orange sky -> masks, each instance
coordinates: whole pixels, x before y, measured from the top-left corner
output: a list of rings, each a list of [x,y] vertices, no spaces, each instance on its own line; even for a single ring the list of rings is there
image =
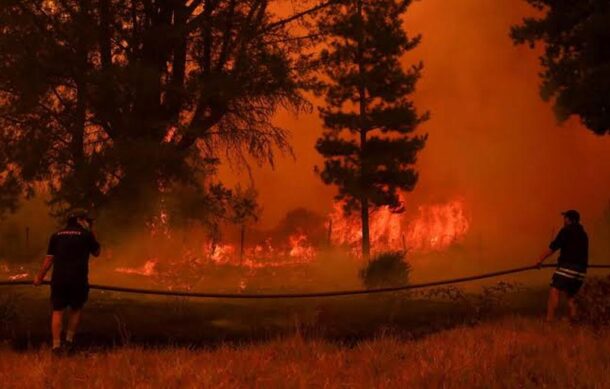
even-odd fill
[[[419,204],[441,201],[462,195],[469,205],[473,222],[472,234],[482,239],[500,243],[510,235],[511,246],[530,248],[534,241],[546,243],[554,226],[559,226],[558,212],[569,207],[582,210],[585,222],[592,222],[610,202],[610,137],[599,138],[584,130],[575,119],[561,126],[557,124],[549,104],[542,102],[538,94],[538,62],[536,53],[526,47],[514,47],[508,35],[509,28],[532,10],[521,0],[421,0],[414,3],[408,13],[405,26],[410,34],[422,33],[423,44],[405,58],[405,64],[423,59],[426,68],[415,98],[418,109],[431,111],[431,119],[420,130],[429,133],[429,142],[419,160],[420,181],[414,192],[407,197],[407,209],[412,210]],[[262,224],[272,226],[289,210],[302,205],[323,214],[330,210],[334,188],[323,185],[312,169],[322,161],[313,147],[322,130],[317,113],[297,117],[284,113],[278,115],[278,123],[290,130],[296,158],[280,158],[274,171],[270,167],[254,168],[254,178],[264,210]],[[221,174],[226,180],[248,182],[248,174],[231,172],[224,168]]]

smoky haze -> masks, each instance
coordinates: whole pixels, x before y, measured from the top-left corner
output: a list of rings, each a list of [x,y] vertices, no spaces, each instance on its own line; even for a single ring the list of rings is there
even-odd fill
[[[472,220],[469,236],[464,243],[468,253],[463,261],[492,268],[509,263],[532,263],[561,225],[560,211],[573,207],[582,211],[584,224],[591,230],[596,228],[610,200],[610,138],[595,137],[575,119],[559,125],[549,104],[542,101],[538,93],[539,47],[533,50],[524,46],[514,46],[508,35],[511,26],[534,11],[521,0],[427,0],[413,2],[404,24],[410,35],[422,33],[422,44],[404,59],[405,66],[420,60],[425,64],[424,74],[418,85],[415,101],[420,110],[431,110],[431,119],[419,130],[429,134],[429,141],[418,161],[420,180],[414,192],[406,196],[408,216],[418,205],[446,201],[459,196],[465,198]],[[312,169],[322,162],[313,147],[321,131],[321,124],[316,112],[296,118],[288,113],[278,114],[277,122],[291,130],[296,159],[280,159],[275,169],[253,168],[253,176],[263,208],[263,224],[273,227],[291,208],[306,207],[323,215],[331,210],[334,189],[323,185]],[[248,176],[225,167],[222,174],[229,180],[247,180]],[[592,242],[608,238],[592,235]]]
[[[471,223],[465,240],[449,250],[411,256],[415,279],[434,279],[522,264],[531,265],[561,225],[560,211],[575,207],[581,211],[584,224],[590,232],[595,262],[609,262],[610,219],[603,228],[603,216],[610,206],[610,138],[595,137],[574,118],[561,125],[557,123],[549,103],[543,102],[538,95],[539,49],[514,46],[508,35],[510,27],[533,12],[522,0],[425,0],[413,2],[404,24],[410,35],[423,34],[422,44],[404,59],[405,67],[422,59],[426,67],[414,98],[418,109],[431,111],[431,119],[420,127],[420,132],[429,134],[429,140],[418,161],[420,180],[414,192],[406,196],[406,218],[414,218],[420,205],[442,203],[458,198],[465,202]],[[296,117],[286,111],[277,114],[277,124],[290,130],[295,157],[278,158],[274,169],[252,165],[251,175],[226,165],[221,167],[220,180],[229,185],[254,181],[263,211],[260,223],[248,231],[247,244],[263,240],[269,232],[281,242],[298,227],[290,224],[296,220],[320,220],[314,241],[324,239],[323,221],[333,208],[334,188],[324,185],[314,173],[314,166],[323,164],[313,146],[323,130],[317,112]],[[163,251],[163,256],[176,256],[185,246],[202,247],[205,235],[174,230],[178,246],[161,247],[144,232],[142,236],[100,236],[108,242],[111,237],[117,246],[104,254],[113,261],[98,264],[92,273],[95,281],[123,284],[139,280],[117,275],[114,269],[118,266],[142,267],[146,260]],[[318,278],[310,284],[312,289],[345,287],[356,285],[357,263],[347,266],[341,254],[323,252],[309,276]],[[54,222],[32,215],[31,208],[17,214],[8,226],[14,235],[23,235],[23,224],[30,226],[29,239],[42,250]],[[214,290],[224,282],[234,289],[241,278],[235,276],[209,273],[203,283],[205,289]],[[302,277],[287,278],[278,270],[265,286],[276,284],[291,291]],[[237,240],[237,232],[225,234],[234,244]],[[302,228],[310,232],[317,226],[304,224]],[[36,214],[42,214],[42,204],[36,204]],[[27,221],[16,225],[15,220]]]

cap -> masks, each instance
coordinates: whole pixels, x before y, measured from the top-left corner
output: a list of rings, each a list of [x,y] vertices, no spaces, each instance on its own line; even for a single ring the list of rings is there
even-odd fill
[[[578,211],[574,210],[567,210],[569,211],[562,212],[562,215],[567,218],[574,222],[579,222],[580,220],[580,215]]]

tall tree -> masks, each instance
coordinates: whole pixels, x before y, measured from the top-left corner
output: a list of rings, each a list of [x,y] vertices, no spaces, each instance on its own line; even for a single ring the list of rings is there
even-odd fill
[[[60,211],[73,206],[131,210],[117,213],[125,216],[145,214],[153,210],[158,198],[189,187],[194,193],[202,193],[220,157],[241,158],[249,156],[261,162],[273,162],[274,150],[288,151],[286,132],[272,123],[273,112],[282,107],[298,110],[308,107],[299,90],[304,69],[298,59],[304,43],[289,27],[292,22],[308,17],[328,5],[310,1],[311,7],[282,19],[271,8],[278,0],[2,0],[0,11],[0,173],[1,205],[15,206],[15,196],[34,192],[40,182],[50,187],[52,205]]]
[[[412,136],[418,125],[427,119],[428,114],[419,115],[409,97],[414,91],[423,67],[422,62],[405,70],[400,62],[403,55],[417,46],[421,36],[409,37],[403,28],[402,19],[412,1],[408,0],[346,0],[324,13],[319,25],[321,32],[328,37],[328,48],[322,51],[320,62],[325,68],[324,76],[320,78],[320,91],[325,94],[326,106],[320,110],[325,129],[323,136],[317,141],[316,148],[325,159],[324,168],[318,170],[324,183],[338,186],[337,200],[345,200],[345,212],[360,210],[362,226],[362,254],[367,259],[370,255],[369,212],[380,206],[401,207],[398,191],[411,191],[417,183],[418,175],[414,169],[417,154],[425,146],[426,136]]]
[[[515,43],[520,44],[528,43],[533,47],[536,42],[542,42],[544,46],[544,54],[539,58],[543,67],[541,90],[541,95],[544,100],[553,100],[555,113],[560,121],[564,121],[573,115],[578,116],[586,127],[598,135],[610,135],[610,27],[610,2],[605,0],[570,1],[559,0],[525,0],[530,4],[543,16],[525,18],[522,24],[511,28],[511,36]]]

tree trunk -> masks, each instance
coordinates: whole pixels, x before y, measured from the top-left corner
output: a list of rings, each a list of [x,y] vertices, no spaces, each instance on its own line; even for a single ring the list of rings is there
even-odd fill
[[[240,266],[243,262],[244,253],[245,235],[245,225],[243,224],[241,225],[240,236]]]
[[[368,260],[370,257],[370,242],[369,219],[369,211],[368,200],[366,196],[362,196],[361,201],[361,212],[362,234],[362,254],[364,259]]]
[[[360,100],[359,104],[360,116],[360,152],[361,150],[360,162],[361,196],[360,200],[361,210],[362,240],[362,257],[367,260],[370,258],[370,241],[369,218],[369,205],[366,190],[367,183],[365,178],[366,176],[366,166],[365,151],[367,140],[366,115],[367,110],[366,103],[366,87],[364,57],[364,26],[362,4],[362,0],[358,0],[357,4],[360,33],[358,44],[358,61],[360,80],[359,96]]]

